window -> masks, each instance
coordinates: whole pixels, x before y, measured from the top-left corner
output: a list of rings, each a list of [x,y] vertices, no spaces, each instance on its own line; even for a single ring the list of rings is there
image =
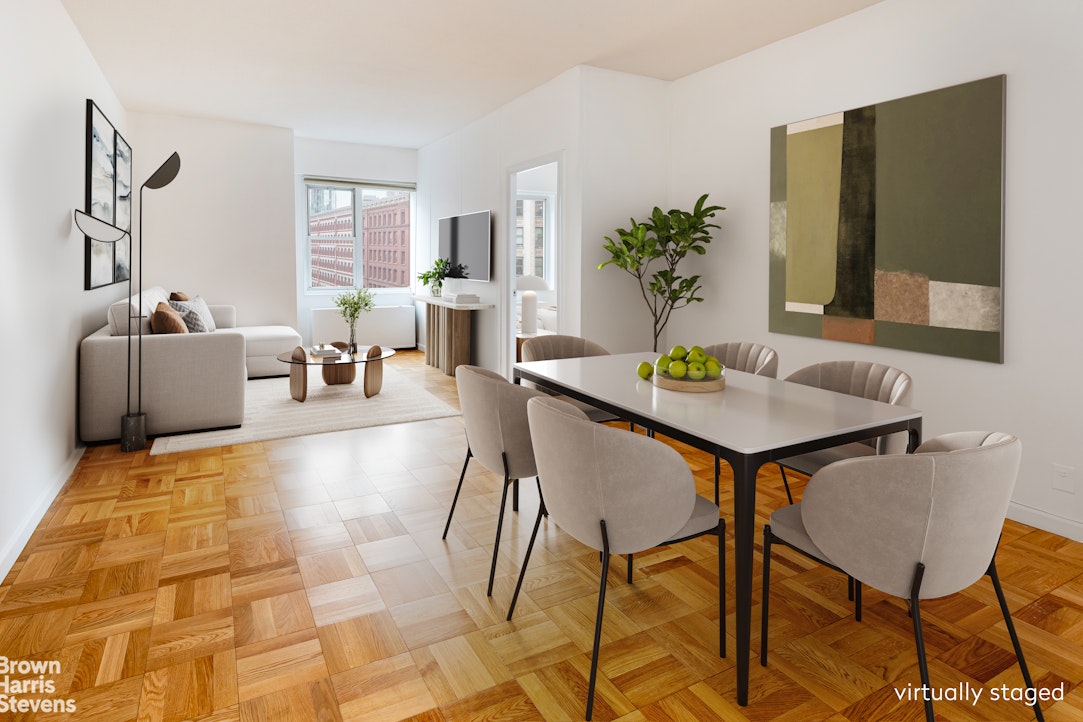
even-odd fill
[[[370,184],[310,180],[306,182],[307,206],[307,246],[308,288],[334,290],[363,286],[369,288],[409,288],[412,276],[409,240],[412,236],[414,193],[412,189],[379,186]],[[389,234],[401,239],[404,250],[399,254],[377,253],[373,248],[386,244]],[[394,230],[376,230],[390,227]]]
[[[517,195],[516,208],[515,263],[517,275],[535,275],[551,282],[547,266],[551,252],[552,224],[552,209],[553,199],[547,195],[521,194]]]

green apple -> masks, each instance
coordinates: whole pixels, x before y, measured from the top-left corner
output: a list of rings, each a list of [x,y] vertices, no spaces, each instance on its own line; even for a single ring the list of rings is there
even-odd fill
[[[708,360],[704,365],[707,378],[712,379],[717,379],[721,377],[722,373],[722,367],[714,357],[708,359]]]
[[[649,379],[652,375],[654,371],[654,367],[650,362],[644,361],[639,363],[637,369],[637,373],[640,378]]]
[[[673,360],[669,367],[669,375],[676,380],[685,377],[689,366],[682,360]]]
[[[671,364],[671,357],[663,353],[655,362],[655,368],[658,373],[667,373]]]
[[[704,364],[696,361],[687,364],[687,374],[689,379],[696,381],[702,380],[706,374],[706,370]]]
[[[711,361],[721,366],[721,363],[718,358],[712,355],[707,357],[706,361],[704,361],[705,365],[707,361]]]
[[[682,360],[687,356],[687,351],[685,347],[680,345],[674,345],[670,351],[669,355],[672,360]]]
[[[688,363],[698,363],[702,364],[707,360],[707,356],[703,348],[699,346],[692,346],[688,351],[686,359]]]

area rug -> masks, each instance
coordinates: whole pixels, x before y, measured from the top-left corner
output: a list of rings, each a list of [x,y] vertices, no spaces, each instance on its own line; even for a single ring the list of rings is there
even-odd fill
[[[165,436],[154,439],[150,454],[155,455],[305,435],[459,415],[459,411],[385,365],[381,393],[367,399],[363,395],[361,372],[355,383],[329,386],[324,384],[317,370],[309,375],[307,399],[302,403],[293,400],[290,394],[288,377],[248,380],[245,392],[245,412],[243,424],[238,428]]]

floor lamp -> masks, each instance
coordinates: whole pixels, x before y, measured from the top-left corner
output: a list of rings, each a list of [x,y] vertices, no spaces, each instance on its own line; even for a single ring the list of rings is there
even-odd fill
[[[143,235],[142,226],[143,204],[143,189],[158,189],[167,185],[175,179],[180,169],[180,157],[176,151],[140,186],[139,203],[139,270],[138,307],[136,313],[132,314],[129,306],[128,343],[128,390],[126,413],[122,418],[121,431],[121,450],[125,452],[139,451],[146,447],[146,414],[142,412],[141,401],[142,379],[142,343],[143,317],[142,296],[143,274],[142,264],[143,258]],[[137,392],[137,413],[132,414],[131,395],[132,359],[131,350],[131,322],[135,318],[138,331]],[[131,296],[132,274],[129,273],[129,297]]]

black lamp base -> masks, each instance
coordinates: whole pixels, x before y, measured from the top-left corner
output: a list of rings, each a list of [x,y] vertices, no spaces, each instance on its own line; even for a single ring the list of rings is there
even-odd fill
[[[121,438],[120,446],[122,452],[132,452],[145,449],[147,440],[146,433],[146,413],[127,414],[122,417]]]

